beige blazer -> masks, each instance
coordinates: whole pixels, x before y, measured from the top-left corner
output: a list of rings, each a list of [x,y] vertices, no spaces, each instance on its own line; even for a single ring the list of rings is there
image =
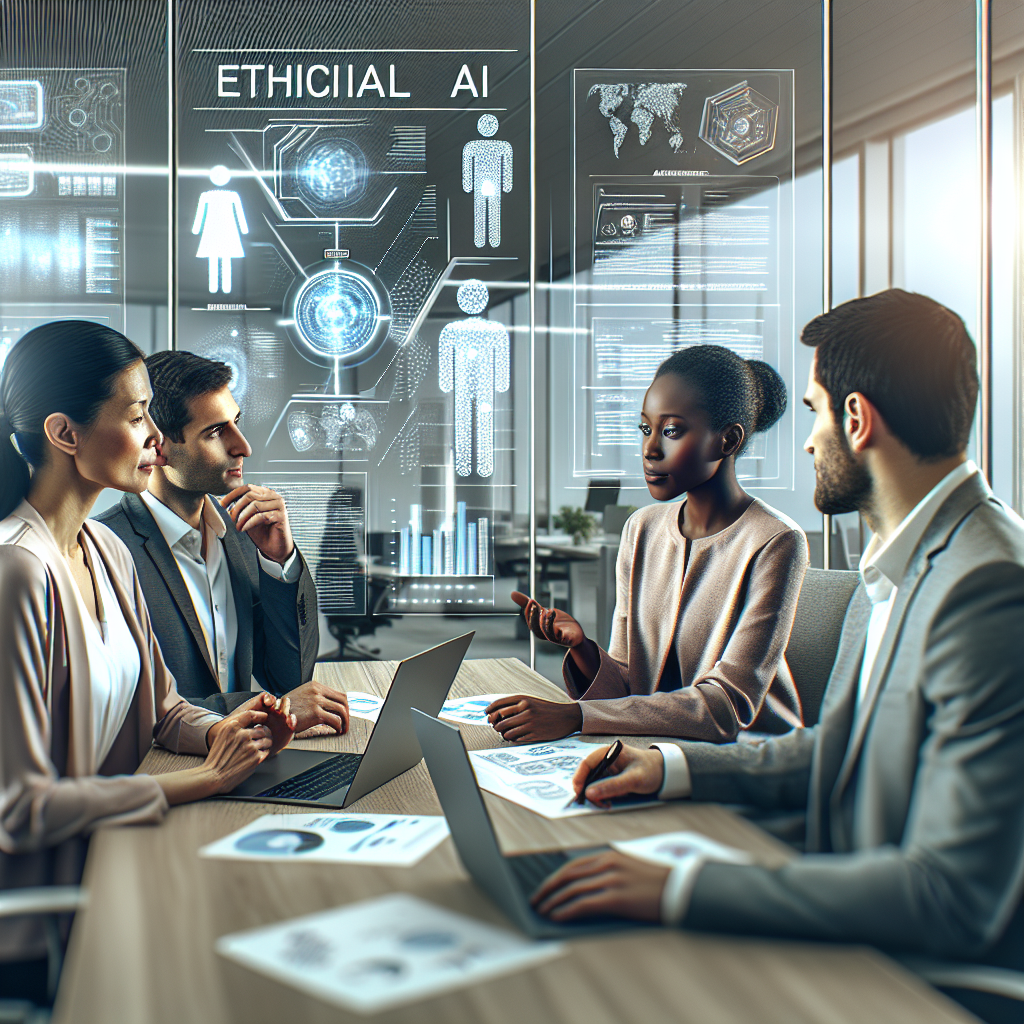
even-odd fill
[[[691,541],[679,529],[680,503],[651,505],[634,512],[624,527],[617,560],[617,598],[608,652],[602,650],[599,671],[589,685],[568,655],[562,669],[569,694],[582,701],[583,733],[661,735],[721,742],[733,741],[741,730],[780,732],[802,724],[799,696],[784,656],[809,558],[806,538],[795,522],[756,498],[733,525],[713,536]],[[682,688],[658,691],[671,649],[678,659]]]
[[[177,753],[206,754],[206,730],[221,717],[181,699],[164,664],[128,549],[109,529],[91,519],[83,525],[99,553],[140,654],[141,670],[134,698],[114,745],[102,764],[96,764],[90,734],[92,715],[89,661],[83,622],[72,575],[43,519],[26,501],[0,523],[0,755],[0,887],[78,881],[83,846],[76,839],[103,825],[159,822],[169,808],[160,786],[151,776],[133,775],[154,740]],[[0,958],[31,956],[30,939],[0,930]]]

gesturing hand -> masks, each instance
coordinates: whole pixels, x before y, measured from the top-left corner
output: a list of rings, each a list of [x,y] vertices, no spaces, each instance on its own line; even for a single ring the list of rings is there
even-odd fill
[[[537,637],[567,648],[574,648],[584,643],[587,638],[580,624],[568,613],[556,608],[544,608],[537,601],[518,591],[511,593],[512,600],[523,609],[523,615],[528,627]]]
[[[660,921],[661,896],[671,869],[665,866],[647,863],[615,851],[608,851],[596,855],[572,859],[544,882],[530,900],[537,912],[556,921],[564,921],[582,917],[610,915],[649,921]]]
[[[506,740],[518,743],[543,742],[563,737],[581,729],[582,715],[578,703],[553,702],[536,697],[523,695],[513,695],[499,698],[486,708],[489,723]]]
[[[661,788],[664,777],[664,757],[658,749],[643,750],[628,746],[624,746],[604,778],[587,787],[586,796],[590,801],[605,808],[609,807],[611,799],[631,794],[649,794],[657,792]],[[590,771],[600,763],[609,747],[603,745],[589,754],[579,765],[572,780],[574,792],[578,797],[583,788]]]
[[[236,529],[249,535],[256,547],[268,559],[284,565],[294,549],[294,544],[283,497],[272,489],[256,485],[243,485],[230,491],[219,499],[221,506],[227,509]]]

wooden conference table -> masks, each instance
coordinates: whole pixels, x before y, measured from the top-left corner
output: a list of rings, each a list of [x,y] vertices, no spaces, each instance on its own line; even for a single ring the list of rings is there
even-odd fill
[[[199,859],[197,849],[263,814],[285,811],[283,806],[211,800],[172,809],[160,826],[103,829],[93,836],[85,873],[90,903],[75,919],[54,1018],[67,1024],[187,1022],[319,1022],[363,1019],[224,960],[212,949],[218,936],[401,889],[448,908],[508,927],[507,919],[467,877],[449,839],[413,868],[239,862]],[[867,948],[770,941],[653,929],[572,941],[569,954],[541,966],[376,1015],[376,1021],[510,1024],[562,1022],[661,1024],[665,1021],[906,1024],[969,1021],[974,1019],[880,953]],[[723,807],[682,802],[648,810],[551,821],[488,794],[487,802],[506,853],[569,847],[687,828],[749,851],[767,866],[783,863],[788,848]],[[564,693],[514,659],[465,662],[453,687],[453,697],[492,692],[524,692],[564,701]],[[358,812],[441,813],[423,762],[352,805]],[[319,664],[315,677],[341,689],[386,693],[394,662]],[[372,724],[354,718],[348,735],[295,742],[317,749],[360,751]],[[155,774],[196,763],[197,759],[153,750],[142,767]],[[494,747],[501,742],[490,728],[467,726],[461,731],[470,748]]]

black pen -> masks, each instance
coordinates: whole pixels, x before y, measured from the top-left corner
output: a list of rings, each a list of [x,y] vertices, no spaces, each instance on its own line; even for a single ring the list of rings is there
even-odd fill
[[[590,771],[578,796],[572,797],[563,809],[568,810],[574,803],[582,806],[585,802],[585,791],[593,783],[599,780],[606,774],[621,752],[623,745],[621,740],[616,740],[609,748],[602,760]]]

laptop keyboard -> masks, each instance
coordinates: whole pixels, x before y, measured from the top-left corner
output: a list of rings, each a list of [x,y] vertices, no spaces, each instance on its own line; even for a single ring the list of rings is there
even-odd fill
[[[351,783],[356,774],[362,755],[354,754],[339,754],[258,794],[258,796],[283,799],[315,801]]]
[[[563,853],[553,852],[547,853],[529,854],[509,857],[505,860],[510,866],[525,895],[529,898],[547,877],[566,863],[569,858]]]

